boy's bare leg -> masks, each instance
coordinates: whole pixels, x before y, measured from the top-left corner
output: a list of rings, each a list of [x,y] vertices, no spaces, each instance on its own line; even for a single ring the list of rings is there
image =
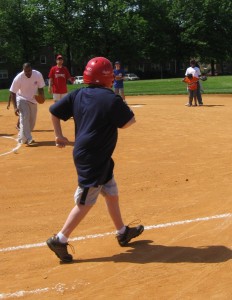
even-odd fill
[[[119,230],[124,226],[124,224],[122,220],[119,203],[119,197],[117,196],[113,196],[107,195],[105,196],[105,200],[108,210],[108,211],[112,220],[114,224],[116,229]]]
[[[74,206],[74,207],[71,211],[61,231],[64,236],[68,238],[72,232],[83,219],[87,214],[92,207],[93,206],[88,206],[77,204],[79,205]]]

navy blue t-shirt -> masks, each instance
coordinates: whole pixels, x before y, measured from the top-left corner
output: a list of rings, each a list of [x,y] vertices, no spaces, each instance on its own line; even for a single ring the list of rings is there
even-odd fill
[[[75,126],[75,143],[73,151],[73,157],[78,176],[78,182],[80,186],[86,187],[102,185],[112,178],[113,174],[114,163],[112,157],[117,141],[118,133],[118,129],[124,126],[134,115],[130,109],[124,102],[121,97],[117,95],[110,89],[99,87],[86,87],[74,91],[70,93],[50,107],[50,112],[57,117],[65,121],[72,117],[74,118]]]

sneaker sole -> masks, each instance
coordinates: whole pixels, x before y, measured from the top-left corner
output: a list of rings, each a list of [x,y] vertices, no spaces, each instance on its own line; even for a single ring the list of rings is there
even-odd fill
[[[54,252],[55,254],[61,261],[66,262],[72,262],[73,259],[71,255],[69,254],[71,256],[70,259],[62,259],[57,253],[55,249],[55,247],[53,247],[53,245],[48,241],[46,241],[47,246],[51,249],[50,250]]]

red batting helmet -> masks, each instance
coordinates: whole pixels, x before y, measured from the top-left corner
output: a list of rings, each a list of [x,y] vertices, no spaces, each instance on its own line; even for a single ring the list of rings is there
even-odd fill
[[[95,57],[88,62],[85,68],[83,75],[84,83],[87,84],[97,85],[110,88],[112,86],[114,79],[113,72],[113,68],[111,62],[107,59],[103,57]]]

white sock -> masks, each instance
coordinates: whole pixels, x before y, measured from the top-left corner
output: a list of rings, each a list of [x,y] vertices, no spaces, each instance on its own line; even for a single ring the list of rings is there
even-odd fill
[[[119,230],[117,230],[117,234],[124,234],[125,230],[126,230],[126,226],[124,226]]]
[[[63,243],[67,243],[68,239],[65,235],[64,236],[62,232],[60,232],[57,234],[57,238],[58,237],[60,242]]]

